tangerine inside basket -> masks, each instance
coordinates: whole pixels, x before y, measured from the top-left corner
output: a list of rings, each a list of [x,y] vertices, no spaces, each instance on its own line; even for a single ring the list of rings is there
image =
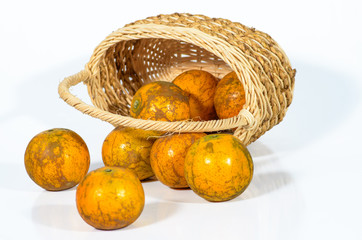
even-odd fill
[[[291,68],[290,62],[283,50],[268,34],[225,19],[210,18],[202,15],[179,14],[161,15],[137,21],[115,31],[108,36],[96,47],[90,60],[83,71],[67,78],[59,85],[59,94],[67,103],[84,113],[108,122],[116,126],[136,127],[148,130],[159,130],[171,132],[210,132],[236,128],[234,134],[246,145],[255,140],[282,120],[292,100],[294,85],[295,70]],[[235,71],[245,90],[246,103],[238,115],[232,118],[206,121],[194,121],[164,122],[129,118],[129,110],[133,94],[144,84],[154,81],[171,81],[182,72],[191,69],[201,69],[209,72],[217,78],[221,78],[231,71]],[[69,88],[81,82],[87,85],[89,95],[94,106],[86,104],[70,93]]]
[[[212,53],[198,46],[182,41],[170,39],[139,39],[141,40],[121,41],[106,52],[107,63],[102,66],[102,72],[100,75],[100,85],[104,91],[104,94],[97,91],[99,86],[89,84],[90,91],[103,96],[99,99],[104,99],[107,103],[106,109],[111,112],[124,115],[129,115],[129,104],[135,92],[144,84],[154,81],[166,81],[170,82],[182,72],[192,69],[198,69],[206,71],[212,74],[217,78],[221,78],[233,70],[223,60]],[[91,99],[98,99],[96,97]]]

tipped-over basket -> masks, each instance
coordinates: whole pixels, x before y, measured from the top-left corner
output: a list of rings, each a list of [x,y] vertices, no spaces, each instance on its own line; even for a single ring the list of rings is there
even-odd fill
[[[235,129],[234,133],[246,146],[254,141],[282,120],[292,100],[293,94],[295,72],[292,68],[287,56],[278,44],[267,34],[226,19],[212,18],[201,15],[177,14],[161,15],[137,21],[115,31],[105,38],[96,48],[90,60],[82,71],[63,80],[59,86],[59,93],[61,98],[70,105],[84,113],[108,122],[116,126],[134,127],[149,130],[159,130],[169,132],[212,132],[229,129]],[[129,116],[129,111],[132,97],[143,84],[154,81],[171,81],[182,72],[191,69],[201,69],[207,71],[219,78],[234,70],[245,88],[246,103],[238,115],[232,118],[206,121],[186,121],[170,122],[136,119]],[[87,86],[89,95],[94,106],[87,104],[70,93],[69,88],[81,82]]]

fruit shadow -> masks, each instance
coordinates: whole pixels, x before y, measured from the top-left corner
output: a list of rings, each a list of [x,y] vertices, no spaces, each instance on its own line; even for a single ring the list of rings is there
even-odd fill
[[[33,203],[30,214],[32,221],[42,226],[54,229],[58,229],[72,231],[86,232],[90,232],[94,229],[90,227],[84,222],[80,216],[77,210],[75,200],[75,191],[70,191],[50,192],[45,190],[40,193]]]
[[[160,201],[156,202],[146,203],[144,207],[143,211],[138,219],[132,224],[123,229],[124,230],[131,230],[140,228],[155,224],[165,220],[176,214],[180,206],[178,204],[171,202]],[[147,199],[147,194],[146,197]]]
[[[293,181],[292,177],[289,173],[282,171],[274,171],[272,172],[260,173],[256,173],[253,177],[252,181],[248,187],[236,200],[246,200],[259,197],[267,194],[271,192],[275,191],[292,183]]]
[[[95,231],[95,229],[86,224],[81,218],[77,211],[75,204],[74,205],[66,204],[46,204],[42,205],[37,205],[32,208],[32,220],[37,223],[41,225],[46,226],[50,228],[59,229],[70,231],[86,232],[90,232]]]
[[[94,232],[98,231],[98,230],[87,224],[80,216],[76,208],[76,204],[73,205],[69,204],[45,204],[43,205],[37,205],[32,208],[32,220],[37,223],[44,226],[51,228],[64,230],[68,231],[83,232]],[[124,228],[116,230],[119,231],[124,231],[136,229],[148,226],[157,223],[166,219],[170,217],[176,213],[178,208],[177,204],[173,203],[165,202],[156,202],[152,203],[146,203],[144,207],[143,211],[138,219],[134,223]]]
[[[266,145],[259,140],[249,145],[248,149],[253,159],[254,167],[254,172],[252,180],[247,189],[237,198],[234,200],[245,200],[259,197],[284,187],[292,183],[293,179],[291,175],[287,172],[279,170],[280,168],[277,155]]]

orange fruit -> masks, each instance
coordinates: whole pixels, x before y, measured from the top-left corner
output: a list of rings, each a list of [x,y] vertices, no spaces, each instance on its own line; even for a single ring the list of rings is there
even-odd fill
[[[90,225],[98,229],[109,230],[122,228],[131,224],[139,217],[143,210],[145,201],[144,191],[140,181],[134,172],[126,168],[114,167],[103,167],[90,172],[82,181],[77,188],[76,193],[76,203],[78,211],[83,220]]]
[[[130,115],[135,118],[143,119],[147,120],[170,121],[180,121],[190,119],[190,114],[189,99],[187,94],[181,89],[173,83],[160,81],[155,81],[142,86],[135,94],[133,97],[130,109]]]
[[[226,201],[234,198],[240,195],[248,186],[253,176],[253,162],[250,154],[246,147],[241,143],[241,141],[232,135],[226,134],[212,134],[201,138],[195,141],[188,150],[185,160],[185,179],[192,190],[201,197],[209,201]]]
[[[155,131],[148,131],[140,129],[130,128],[117,127],[109,133],[105,139],[103,143],[102,150],[102,158],[105,166],[109,166],[124,167],[133,170],[136,174],[140,180],[142,180],[154,176],[150,163],[150,156],[151,148],[153,144],[156,139],[155,136],[159,136],[161,132]]]
[[[214,97],[215,91],[218,81],[213,75],[208,72],[201,70],[189,70],[178,75],[173,81],[173,83],[180,87],[184,91],[189,94],[189,98],[190,110],[191,118],[196,121],[199,120],[210,120],[217,119],[217,115],[215,111],[214,104]]]
[[[172,188],[187,188],[188,185],[184,176],[184,163],[186,154],[188,149],[194,142],[196,140],[207,135],[204,133],[183,133],[167,136],[156,140],[151,150],[151,155],[150,160],[152,168],[158,180],[164,184]]]
[[[54,191],[68,189],[78,184],[87,173],[90,165],[90,157],[88,149],[82,138],[72,130],[59,128],[54,128],[40,133],[33,137],[26,148],[24,159],[25,167],[28,174],[33,181],[41,187],[47,190]]]
[[[217,115],[220,119],[224,119],[233,117],[239,114],[242,109],[245,102],[245,93],[244,88],[242,84],[239,80],[235,72],[230,72],[221,79],[216,88],[214,99],[214,105]]]

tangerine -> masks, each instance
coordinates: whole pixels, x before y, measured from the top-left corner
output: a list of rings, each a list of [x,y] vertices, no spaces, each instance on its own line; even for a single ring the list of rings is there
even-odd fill
[[[151,148],[156,139],[155,136],[159,136],[161,132],[155,131],[150,131],[132,128],[124,128],[119,126],[110,132],[105,139],[102,146],[102,158],[105,166],[125,167],[134,171],[140,180],[142,180],[154,176],[150,163],[150,156]]]
[[[185,179],[192,190],[201,197],[209,201],[226,201],[234,198],[240,195],[248,186],[253,176],[253,162],[250,154],[246,147],[242,144],[240,140],[229,134],[212,134],[198,139],[191,146],[186,154],[185,163]]]
[[[155,81],[142,86],[134,95],[131,104],[130,111],[130,115],[135,118],[143,119],[147,120],[170,121],[179,121],[186,120],[190,118],[190,113],[189,98],[187,94],[180,88],[174,84],[169,82],[161,81]]]
[[[214,99],[214,105],[217,115],[220,119],[224,119],[233,117],[239,114],[243,107],[246,101],[245,98],[245,92],[244,88],[242,84],[238,78],[235,72],[230,72],[221,79],[216,88]]]
[[[28,174],[33,181],[41,187],[47,190],[54,191],[68,189],[78,184],[87,173],[90,165],[90,157],[88,149],[83,139],[78,134],[71,130],[62,128],[54,128],[40,133],[33,137],[26,148],[24,159],[25,167]]]
[[[90,225],[98,229],[109,230],[117,229],[125,227],[131,224],[139,217],[143,210],[145,201],[144,191],[140,181],[134,172],[126,168],[114,167],[103,167],[88,173],[76,189],[76,203],[78,212],[84,221]]]
[[[217,119],[217,115],[214,106],[214,96],[216,88],[218,81],[213,75],[208,72],[201,70],[189,70],[178,75],[173,81],[173,83],[180,87],[184,91],[189,94],[190,113],[193,120],[210,120]]]
[[[204,133],[181,133],[160,138],[156,140],[151,150],[150,160],[151,166],[158,180],[162,183],[172,188],[187,188],[188,185],[184,176],[184,163],[186,154],[189,147],[198,139],[207,135]]]

